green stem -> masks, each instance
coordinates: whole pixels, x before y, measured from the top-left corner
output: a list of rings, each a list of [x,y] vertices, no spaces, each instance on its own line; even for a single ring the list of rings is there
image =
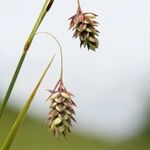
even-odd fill
[[[48,70],[51,65],[52,61],[53,61],[54,57],[53,57],[45,70],[37,84],[31,94],[29,98],[26,102],[24,106],[20,112],[10,131],[3,145],[2,146],[1,150],[9,150],[17,134],[18,130],[19,130],[24,119],[29,109],[31,104],[38,89],[42,81]]]
[[[13,78],[10,84],[7,92],[3,100],[3,102],[0,109],[0,119],[2,116],[4,111],[9,98],[13,88],[16,80],[19,73],[24,60],[26,55],[26,51],[23,51],[23,52],[20,59],[17,67],[15,72],[13,76]]]
[[[48,12],[52,5],[54,1],[55,0],[46,0],[45,4],[44,5],[36,22],[32,30],[32,31],[29,36],[26,42],[24,47],[23,52],[16,68],[16,70],[13,77],[12,78],[11,82],[9,86],[5,96],[3,100],[2,99],[2,104],[0,110],[0,119],[1,119],[3,114],[8,101],[11,93],[13,89],[15,83],[19,74],[20,70],[22,66],[28,50],[29,49],[31,44],[33,40],[37,30],[38,30],[39,27],[47,12]]]
[[[35,24],[33,29],[28,38],[24,47],[24,49],[26,52],[29,48],[32,42],[37,30],[39,27],[47,12],[48,12],[52,5],[54,1],[55,0],[46,0],[45,4],[44,5],[38,18]]]
[[[53,38],[57,43],[59,47],[60,55],[61,60],[60,67],[61,68],[60,71],[61,69],[60,74],[60,80],[63,80],[63,53],[61,45],[58,39],[52,34],[48,32],[37,32],[36,35],[40,34],[44,34],[48,35],[48,36]]]

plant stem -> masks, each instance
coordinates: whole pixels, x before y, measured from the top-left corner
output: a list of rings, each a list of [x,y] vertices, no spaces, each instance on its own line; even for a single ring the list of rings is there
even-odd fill
[[[55,0],[46,0],[46,1],[44,5],[38,18],[31,33],[30,34],[26,43],[24,47],[24,49],[26,52],[29,48],[32,42],[37,30],[39,27],[47,12],[48,12],[52,5],[54,1]]]
[[[80,4],[80,0],[77,0],[78,5],[78,9],[81,10]]]
[[[0,119],[2,116],[4,111],[9,98],[13,88],[16,80],[19,73],[24,60],[26,55],[26,51],[23,51],[23,52],[19,61],[18,65],[14,74],[12,80],[10,84],[7,92],[3,100],[3,102],[0,109]]]
[[[54,1],[55,0],[46,0],[45,4],[44,5],[36,22],[26,42],[24,47],[23,52],[16,68],[16,70],[13,77],[12,78],[11,82],[9,86],[5,96],[3,100],[2,99],[2,104],[0,110],[0,119],[1,119],[3,114],[8,101],[11,93],[13,89],[14,85],[16,81],[22,66],[28,50],[29,49],[31,44],[33,40],[37,30],[38,30],[39,27],[47,12],[48,12],[52,5]]]
[[[31,104],[38,89],[40,85],[48,70],[51,65],[54,58],[55,57],[53,57],[45,70],[37,84],[31,94],[29,98],[26,102],[24,106],[20,112],[10,131],[3,145],[2,146],[1,150],[9,150],[17,134],[18,130],[19,130],[24,119],[26,115],[28,110],[29,110]]]
[[[80,0],[77,0],[78,6],[79,8],[80,4]]]
[[[61,45],[58,39],[52,34],[48,32],[37,32],[36,35],[40,34],[44,34],[48,35],[48,36],[53,38],[57,43],[59,47],[60,55],[61,61],[60,65],[61,67],[60,76],[60,80],[63,80],[63,53]]]

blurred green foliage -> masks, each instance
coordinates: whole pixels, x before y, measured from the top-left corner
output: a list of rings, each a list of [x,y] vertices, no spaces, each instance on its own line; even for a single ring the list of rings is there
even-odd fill
[[[27,117],[24,122],[20,131],[15,140],[11,149],[12,150],[51,150],[49,149],[56,150],[107,150],[150,150],[150,130],[148,129],[139,136],[131,140],[116,144],[113,144],[100,139],[95,138],[80,134],[74,133],[65,140],[63,137],[59,139],[54,139],[56,138],[52,137],[47,128],[47,124],[33,118],[29,117]],[[16,111],[12,109],[7,109],[7,110],[1,122],[0,123],[0,148],[9,131],[11,127],[11,126],[15,119],[17,115]]]

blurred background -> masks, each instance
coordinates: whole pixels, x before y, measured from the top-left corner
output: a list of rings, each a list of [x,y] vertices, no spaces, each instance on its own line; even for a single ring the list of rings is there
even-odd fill
[[[75,14],[77,8],[77,4],[76,0],[67,0],[65,1],[55,1],[52,8],[40,26],[39,31],[46,31],[51,33],[57,37],[63,47],[64,59],[64,78],[66,87],[75,95],[75,102],[77,103],[76,114],[76,119],[78,123],[74,124],[73,133],[67,140],[63,139],[55,140],[48,131],[46,122],[49,109],[48,107],[49,103],[45,101],[49,94],[45,89],[52,89],[58,79],[60,70],[60,57],[58,47],[53,39],[51,39],[45,35],[37,35],[34,40],[26,59],[10,99],[9,104],[2,122],[0,124],[0,146],[7,135],[19,111],[30,94],[42,71],[54,53],[57,56],[49,72],[41,86],[37,94],[26,119],[13,145],[12,150],[41,150],[56,149],[74,150],[78,149],[95,150],[149,150],[150,148],[150,90],[150,44],[149,40],[150,30],[150,17],[149,0],[121,0],[103,0],[99,1],[95,0],[81,0],[82,9],[86,12],[94,12],[100,16],[96,19],[100,24],[99,28],[100,32],[100,48],[95,52],[91,52],[85,49],[80,49],[78,40],[72,39],[72,32],[68,30],[69,25],[68,18]],[[0,54],[0,100],[4,96],[23,48],[25,41],[29,34],[37,18],[41,8],[45,0],[40,0],[37,2],[30,0],[23,1],[15,0],[11,1],[7,0],[0,0]]]

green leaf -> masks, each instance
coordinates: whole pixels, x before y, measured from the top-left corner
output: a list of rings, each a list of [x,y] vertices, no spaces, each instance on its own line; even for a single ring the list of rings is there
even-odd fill
[[[9,150],[19,130],[28,111],[32,102],[37,91],[45,76],[48,70],[51,65],[54,58],[55,57],[53,57],[45,70],[37,84],[33,90],[30,96],[27,100],[24,106],[20,112],[10,131],[3,145],[2,146],[1,150]]]
[[[14,74],[11,81],[6,93],[6,94],[2,102],[2,104],[0,108],[0,119],[1,119],[4,112],[10,96],[15,84],[21,69],[25,59],[26,55],[31,44],[38,29],[45,16],[49,10],[52,5],[54,1],[55,0],[46,0],[46,1],[39,15],[38,19],[37,19],[35,24],[26,42],[24,47],[23,52],[17,66]]]

